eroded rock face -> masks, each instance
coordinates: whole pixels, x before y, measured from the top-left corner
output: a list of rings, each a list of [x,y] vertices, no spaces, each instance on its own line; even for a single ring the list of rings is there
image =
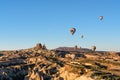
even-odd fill
[[[31,69],[31,73],[28,73],[28,74],[25,78],[24,80],[73,80],[78,79],[78,74],[71,72],[70,72],[66,69],[69,69],[69,66],[65,67],[67,66],[63,67],[59,67],[61,66],[55,63],[53,64],[49,64],[48,67],[44,66],[42,66],[40,67],[41,64],[37,64],[33,69],[32,71]]]
[[[36,44],[37,45],[33,48],[36,50],[42,49],[42,45],[43,44],[40,43]]]
[[[117,56],[120,56],[120,52],[119,52],[115,54],[119,55]]]
[[[41,45],[43,44],[39,43],[35,45],[37,46],[34,47],[34,50],[46,50],[47,49],[45,44]]]
[[[73,50],[63,51],[51,50],[47,50],[45,45],[38,44],[33,48],[11,51],[1,51],[0,53],[4,55],[0,56],[0,80],[103,80],[101,79],[108,80],[106,79],[113,80],[120,80],[120,66],[119,68],[120,63],[120,59],[119,54],[111,53],[111,54],[107,52],[108,53],[98,52],[91,52],[94,54],[90,54],[88,51],[87,53],[83,52],[76,50],[78,51]],[[105,58],[103,59],[101,61],[101,58]],[[107,62],[107,59],[111,59],[109,60]],[[69,49],[71,49],[70,47]]]
[[[60,70],[60,77],[64,79],[62,80],[75,80],[78,75],[78,74],[73,73],[68,71],[64,66],[63,68],[58,69]],[[68,67],[68,69],[69,69],[69,68]]]
[[[24,79],[25,80],[44,80],[43,77],[43,73],[38,71],[38,68],[34,68],[32,71],[32,73],[27,75]]]
[[[75,79],[76,80],[96,80],[89,77],[82,75],[84,76],[81,76]]]

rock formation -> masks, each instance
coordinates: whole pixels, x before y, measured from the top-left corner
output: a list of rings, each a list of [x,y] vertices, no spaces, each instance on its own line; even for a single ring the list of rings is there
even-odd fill
[[[39,43],[33,48],[17,50],[9,51],[0,51],[0,80],[120,80],[120,55],[117,51],[117,53],[105,52],[101,52],[95,51],[95,47],[93,50],[92,54],[90,54],[91,52],[87,50],[79,49],[77,47],[76,51],[73,46],[73,48],[66,48],[59,50],[48,50],[45,45],[43,45]],[[84,51],[79,51],[79,50],[83,50]],[[71,49],[73,50],[70,50]]]

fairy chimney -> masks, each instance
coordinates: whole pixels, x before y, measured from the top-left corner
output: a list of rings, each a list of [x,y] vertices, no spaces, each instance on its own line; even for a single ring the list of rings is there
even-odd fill
[[[37,45],[33,48],[36,50],[42,49],[42,45],[43,44],[40,43],[36,44]]]

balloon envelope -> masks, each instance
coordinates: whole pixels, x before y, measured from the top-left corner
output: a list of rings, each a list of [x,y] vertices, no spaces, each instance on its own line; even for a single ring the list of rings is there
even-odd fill
[[[76,31],[76,29],[74,28],[70,28],[70,32],[73,36]]]
[[[103,18],[103,16],[98,17],[100,18],[101,21]]]
[[[82,34],[81,38],[85,37],[83,36]]]

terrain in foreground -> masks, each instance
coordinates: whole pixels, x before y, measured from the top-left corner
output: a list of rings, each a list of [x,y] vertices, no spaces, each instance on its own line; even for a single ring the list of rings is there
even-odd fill
[[[16,50],[8,51],[0,51],[0,80],[120,80],[120,53],[116,52],[107,52],[93,51],[85,49],[63,48],[59,48],[52,50],[47,50],[45,46],[45,45],[38,44],[34,47],[29,49]]]

